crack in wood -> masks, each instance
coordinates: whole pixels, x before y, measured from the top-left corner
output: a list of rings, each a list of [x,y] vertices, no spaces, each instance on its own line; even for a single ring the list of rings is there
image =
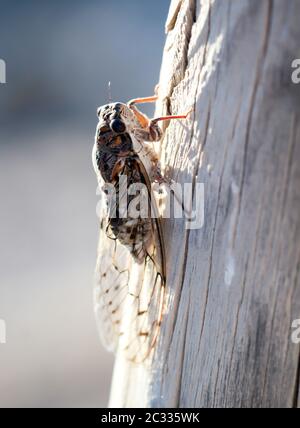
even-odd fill
[[[187,331],[189,316],[189,312],[187,312],[186,317],[185,326],[183,331],[184,331],[183,335],[184,339],[181,356],[180,370],[179,375],[179,380],[180,378],[179,384],[177,397],[176,402],[176,407],[181,407],[180,404],[180,398],[182,389],[183,377],[183,369],[185,357],[186,344],[187,340]],[[190,302],[190,296],[189,294],[189,298],[188,302]]]
[[[240,211],[241,209],[244,190],[245,181],[247,164],[248,153],[248,149],[250,137],[250,132],[252,124],[253,115],[256,99],[259,81],[261,77],[262,72],[263,68],[263,63],[265,59],[266,54],[271,31],[271,27],[273,7],[273,0],[268,0],[266,16],[266,22],[264,23],[264,27],[265,31],[262,46],[261,53],[259,58],[257,64],[254,83],[252,92],[250,98],[250,104],[245,137],[244,155],[243,160],[242,175],[240,187],[238,218],[240,215]],[[233,242],[235,243],[236,236],[239,222],[237,222],[237,226],[234,234],[234,238]]]
[[[176,24],[177,19],[182,3],[183,0],[172,0],[170,7],[169,12],[165,26],[165,32],[168,33],[172,30],[173,30]]]

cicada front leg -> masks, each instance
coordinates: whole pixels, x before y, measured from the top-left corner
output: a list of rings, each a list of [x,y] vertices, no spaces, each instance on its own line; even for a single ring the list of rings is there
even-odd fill
[[[160,140],[162,135],[162,131],[158,124],[159,121],[163,121],[177,119],[186,119],[192,110],[191,108],[187,113],[176,115],[161,116],[161,117],[154,118],[149,121],[148,128],[149,136],[153,139],[149,141],[156,141]]]
[[[157,142],[161,140],[163,132],[158,123],[160,121],[176,119],[186,119],[192,110],[191,108],[186,114],[184,114],[163,116],[150,119],[147,115],[146,115],[137,109],[136,104],[138,104],[154,102],[158,99],[158,95],[154,95],[150,97],[139,98],[133,99],[127,103],[128,105],[135,115],[141,127],[135,129],[134,133],[138,140],[141,140],[147,142]],[[159,164],[157,154],[151,147],[149,147],[148,154],[156,166],[155,171],[154,178],[156,182],[161,183],[165,183],[170,185],[169,181],[164,178],[161,173]]]
[[[138,130],[139,137],[146,141],[153,142],[161,140],[162,135],[162,131],[158,124],[159,121],[169,120],[176,119],[186,119],[192,110],[191,108],[186,114],[173,115],[163,116],[150,119],[143,113],[139,111],[135,105],[137,104],[154,102],[158,99],[158,95],[153,95],[155,96],[134,99],[128,102],[128,106],[132,109],[142,128]]]
[[[135,131],[138,135],[138,137],[145,141],[153,142],[158,141],[162,138],[162,133],[160,129],[157,125],[152,125],[151,120],[148,116],[140,111],[136,106],[136,104],[148,103],[155,102],[158,98],[155,94],[154,96],[134,99],[128,102],[128,105],[135,115],[141,127]]]

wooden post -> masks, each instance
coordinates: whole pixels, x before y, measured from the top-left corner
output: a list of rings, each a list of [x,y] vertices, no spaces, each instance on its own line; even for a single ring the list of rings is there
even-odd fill
[[[167,37],[160,78],[160,100],[156,113],[180,114],[192,105],[194,109],[190,120],[168,123],[161,147],[161,158],[166,176],[182,183],[205,183],[205,211],[204,226],[200,229],[186,229],[184,220],[167,220],[163,226],[166,241],[168,301],[159,341],[153,359],[144,364],[134,365],[117,355],[111,394],[110,406],[125,407],[282,407],[299,407],[299,346],[291,342],[292,321],[300,316],[300,215],[300,86],[292,83],[292,61],[300,56],[300,2],[296,0],[282,1],[262,0],[174,0],[171,4],[167,25]]]

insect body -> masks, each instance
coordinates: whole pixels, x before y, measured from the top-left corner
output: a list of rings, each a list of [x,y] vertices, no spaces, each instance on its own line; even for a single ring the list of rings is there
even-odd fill
[[[127,104],[119,103],[110,103],[98,109],[98,123],[93,153],[93,163],[100,187],[104,189],[109,185],[115,191],[103,193],[105,197],[102,201],[101,212],[101,225],[96,272],[97,281],[94,297],[95,310],[101,336],[105,344],[110,350],[123,349],[129,359],[135,362],[143,361],[150,353],[156,342],[162,318],[166,279],[163,234],[156,201],[152,188],[152,183],[164,181],[159,168],[158,158],[150,143],[160,140],[162,133],[158,125],[159,120],[185,117],[188,115],[162,117],[150,120],[136,108],[135,103],[150,102],[157,100],[155,96],[133,100]],[[139,200],[144,206],[147,215],[141,215],[141,205],[138,216],[129,209],[133,203],[135,196],[130,190],[132,186],[141,186],[145,190],[143,199]],[[126,209],[123,214],[124,204]]]

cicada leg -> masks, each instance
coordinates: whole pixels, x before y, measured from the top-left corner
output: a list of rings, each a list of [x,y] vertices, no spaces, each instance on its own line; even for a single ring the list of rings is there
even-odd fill
[[[150,120],[147,116],[140,112],[133,106],[133,110],[141,125],[141,129],[136,130],[140,138],[146,141],[152,142],[159,141],[162,136],[162,131],[158,124],[159,121],[178,119],[186,119],[192,110],[191,108],[187,113],[178,115],[173,115],[163,116],[151,119]]]
[[[141,126],[143,129],[147,129],[149,125],[150,119],[144,113],[140,112],[136,106],[136,104],[149,103],[154,102],[159,98],[155,95],[148,97],[138,98],[130,100],[127,104],[128,106],[134,113]]]
[[[145,103],[149,103],[157,101],[158,97],[157,95],[155,95],[148,97],[136,98],[131,100],[127,103],[130,108],[132,105]]]
[[[193,110],[193,107],[189,109],[187,113],[183,114],[175,115],[171,115],[163,116],[151,119],[150,123],[154,124],[160,121],[170,120],[175,119],[186,119]]]
[[[175,115],[164,116],[150,119],[143,113],[139,111],[135,105],[138,104],[155,102],[158,98],[158,85],[156,85],[155,91],[155,95],[148,97],[137,98],[130,100],[127,104],[133,111],[141,126],[142,130],[139,130],[139,135],[144,141],[148,141],[152,142],[160,140],[162,136],[162,132],[160,128],[157,123],[160,121],[176,119],[185,119],[193,109],[190,109],[187,113],[183,114]]]

